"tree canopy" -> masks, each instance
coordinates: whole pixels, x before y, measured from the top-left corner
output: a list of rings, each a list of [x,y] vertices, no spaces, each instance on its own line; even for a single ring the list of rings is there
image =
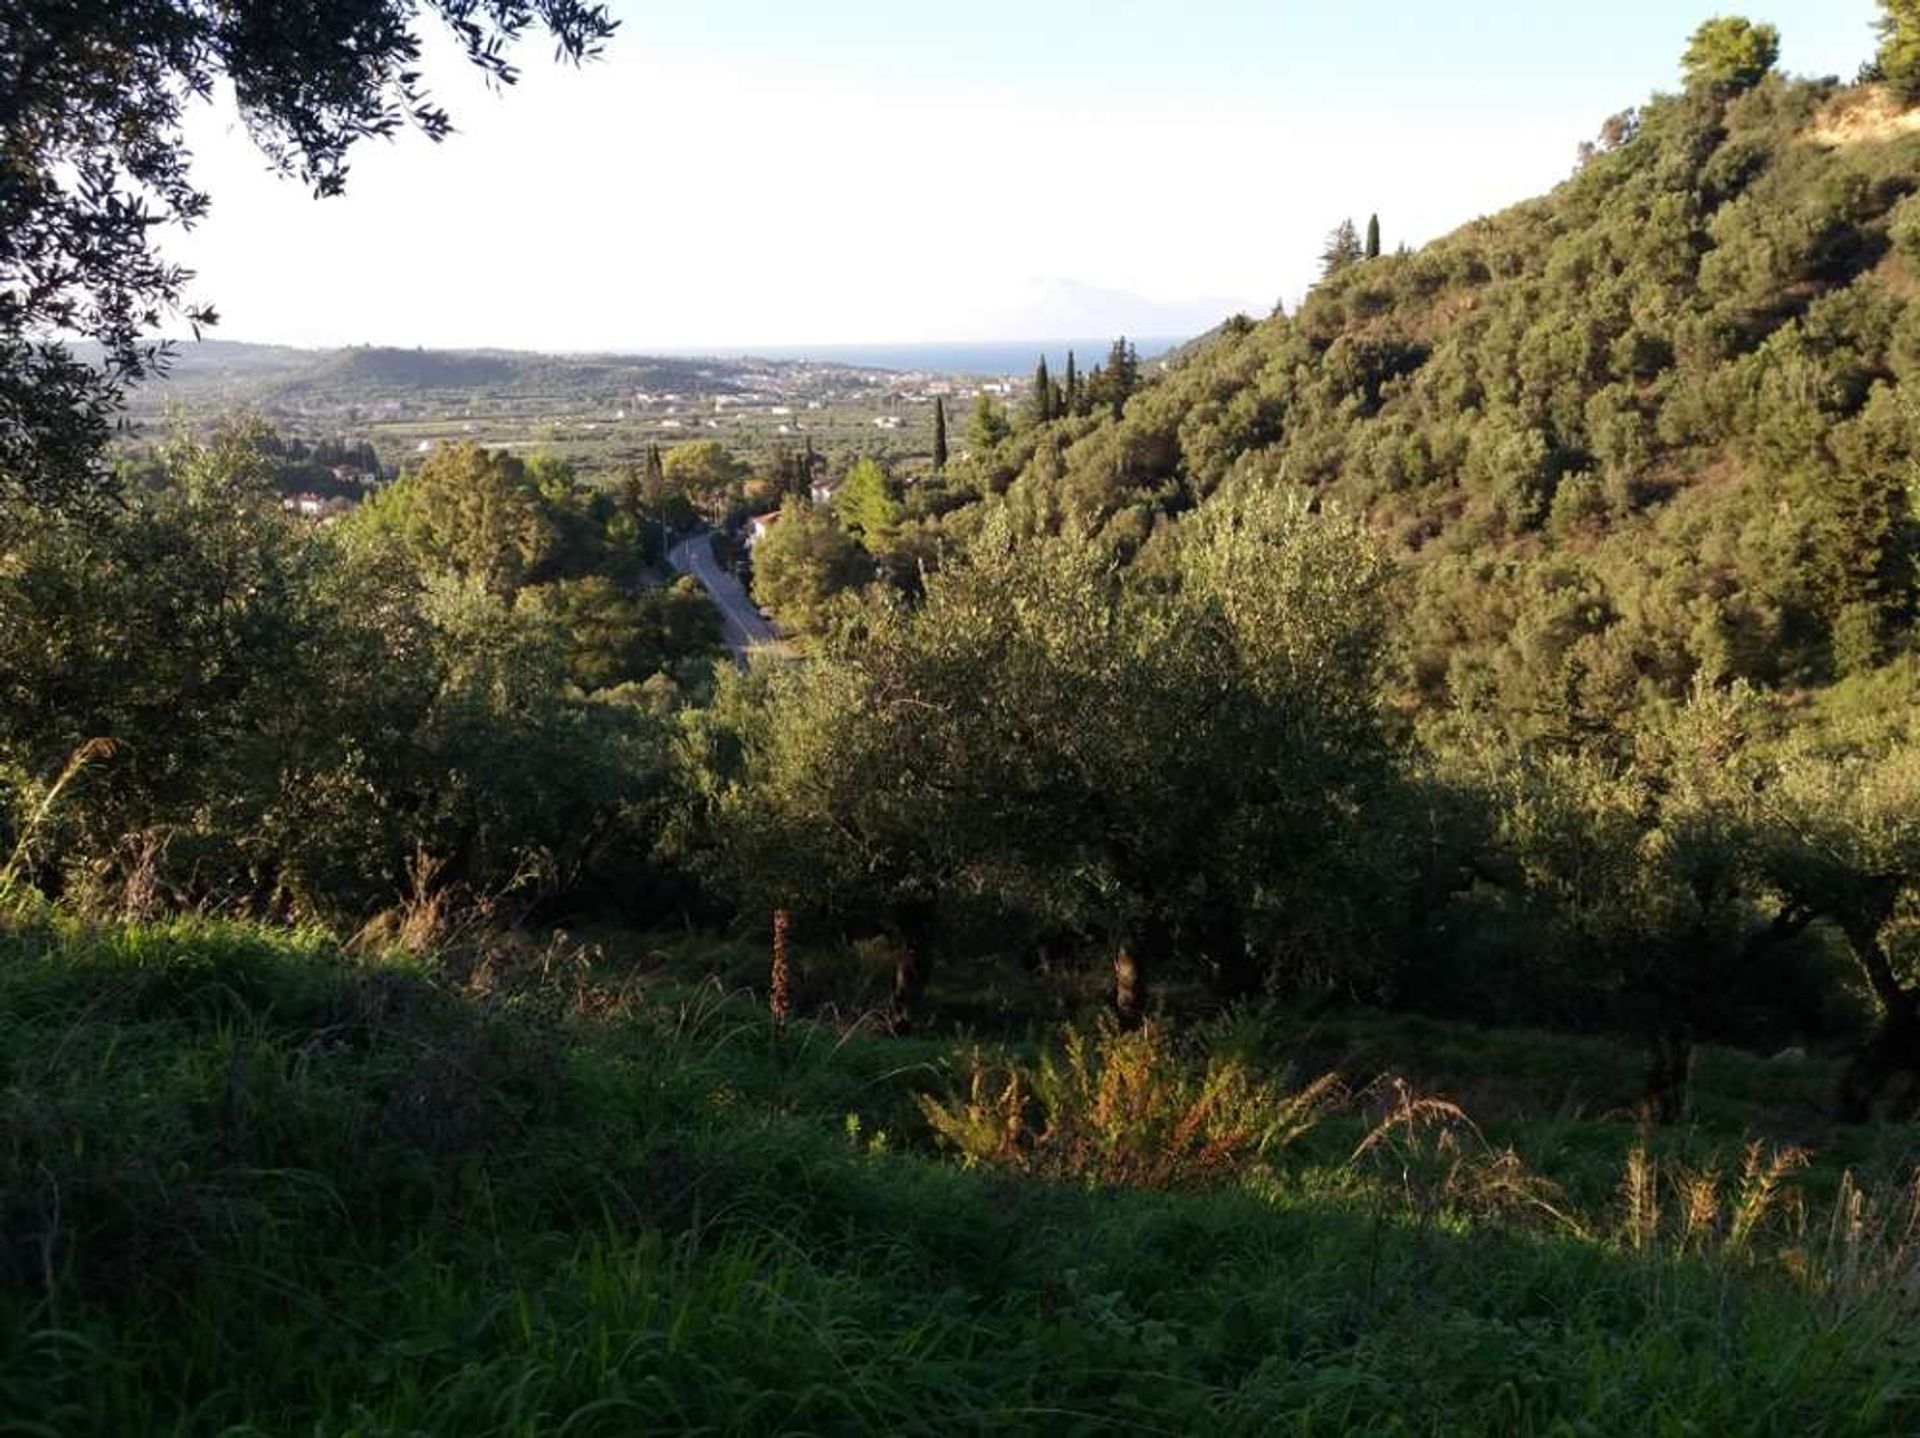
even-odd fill
[[[1920,4],[1913,0],[1879,0],[1882,13],[1879,28],[1882,42],[1877,57],[1879,67],[1890,89],[1901,99],[1908,102],[1920,101]]]
[[[1780,32],[1771,24],[1758,24],[1739,17],[1715,17],[1703,23],[1694,33],[1683,58],[1683,70],[1688,88],[1700,88],[1721,93],[1732,93],[1750,88],[1773,69],[1779,58]]]

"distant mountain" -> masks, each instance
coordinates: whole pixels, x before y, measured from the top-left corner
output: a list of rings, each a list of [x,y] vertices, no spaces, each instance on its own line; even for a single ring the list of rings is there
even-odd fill
[[[166,374],[140,387],[134,395],[136,409],[183,399],[303,406],[419,398],[426,395],[519,398],[571,395],[609,400],[639,392],[738,393],[788,366],[785,361],[767,360],[606,355],[555,355],[499,350],[443,350],[378,347],[315,350],[210,340],[180,345]]]
[[[1152,300],[1134,293],[1095,286],[1063,278],[1034,279],[1013,293],[1005,302],[978,317],[973,327],[977,337],[1114,335],[1143,336],[1181,336],[1204,333],[1244,306],[1243,301],[1218,297],[1166,302]]]

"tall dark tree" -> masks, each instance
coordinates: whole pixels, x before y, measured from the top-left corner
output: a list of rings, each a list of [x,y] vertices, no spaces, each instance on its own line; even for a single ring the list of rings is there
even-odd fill
[[[1030,419],[1037,425],[1047,423],[1054,417],[1052,400],[1053,388],[1046,359],[1043,355],[1038,361],[1033,381],[1033,389],[1029,404]]]
[[[1366,233],[1364,252],[1364,258],[1371,261],[1381,256],[1381,228],[1378,214],[1369,217]]]
[[[148,338],[170,314],[199,327],[215,322],[213,308],[188,301],[189,272],[163,257],[158,240],[166,227],[188,227],[208,213],[209,197],[194,181],[182,126],[188,106],[230,80],[244,122],[275,168],[328,197],[344,189],[352,145],[410,124],[437,141],[453,126],[422,85],[422,12],[445,21],[473,63],[502,85],[517,78],[507,46],[536,23],[549,32],[560,55],[574,61],[596,54],[615,26],[604,5],[580,0],[355,0],[295,6],[266,0],[0,0],[0,371],[0,501],[78,502],[101,494],[108,481],[100,457],[125,387],[165,366],[167,347]],[[59,334],[93,341],[102,353],[93,365],[46,336]]]
[[[1102,373],[1102,396],[1109,405],[1114,418],[1120,418],[1127,402],[1139,387],[1139,364],[1137,350],[1123,335],[1115,340]]]
[[[1069,416],[1081,413],[1081,392],[1074,351],[1068,351],[1063,399],[1064,413]]]
[[[944,472],[948,464],[949,450],[946,417],[943,398],[935,397],[933,452],[933,466],[936,473]]]

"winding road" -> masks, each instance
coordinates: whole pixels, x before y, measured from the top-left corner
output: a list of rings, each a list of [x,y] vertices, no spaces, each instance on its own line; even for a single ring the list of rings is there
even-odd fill
[[[743,668],[757,651],[772,655],[782,652],[780,636],[771,622],[756,608],[743,586],[714,559],[710,531],[702,531],[681,541],[670,550],[669,561],[679,573],[691,574],[704,588],[722,615],[724,640]]]

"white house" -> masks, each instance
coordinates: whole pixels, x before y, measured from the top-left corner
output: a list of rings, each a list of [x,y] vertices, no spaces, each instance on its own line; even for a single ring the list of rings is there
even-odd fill
[[[759,541],[764,538],[781,518],[780,511],[773,511],[768,513],[752,517],[749,522],[746,544],[749,551],[756,547]]]

